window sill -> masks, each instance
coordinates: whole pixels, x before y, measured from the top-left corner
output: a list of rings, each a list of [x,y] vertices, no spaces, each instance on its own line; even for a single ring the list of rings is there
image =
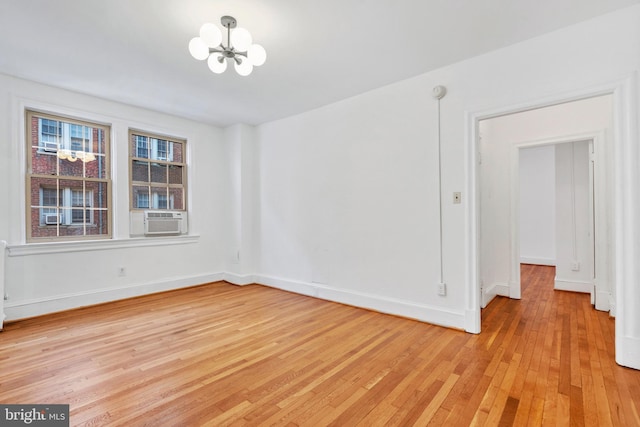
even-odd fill
[[[159,237],[147,237],[118,239],[63,242],[34,243],[17,245],[8,245],[8,255],[11,257],[47,254],[108,250],[138,247],[163,246],[191,244],[196,243],[199,239],[200,235],[185,235],[181,236]]]

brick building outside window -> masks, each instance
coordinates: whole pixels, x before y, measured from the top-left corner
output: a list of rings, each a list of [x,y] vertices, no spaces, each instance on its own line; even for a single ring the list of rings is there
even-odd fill
[[[132,210],[186,210],[186,148],[186,141],[180,139],[161,136],[139,131],[131,130],[129,134],[130,144],[130,156],[131,198],[130,205]]]
[[[103,125],[32,111],[26,111],[27,163],[26,187],[28,192],[27,203],[27,241],[70,240],[105,238],[111,237],[110,214],[110,197],[109,127]]]

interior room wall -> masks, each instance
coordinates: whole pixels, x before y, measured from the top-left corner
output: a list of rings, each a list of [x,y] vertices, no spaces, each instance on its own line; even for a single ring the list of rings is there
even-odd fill
[[[467,188],[466,118],[470,112],[510,107],[615,81],[636,71],[640,62],[637,51],[640,46],[637,24],[640,8],[634,7],[468,60],[299,115],[258,126],[260,178],[260,280],[277,287],[472,330],[472,313],[476,313],[467,292],[471,277],[465,254],[470,221],[464,208],[467,195],[463,192],[461,205],[453,204],[452,193]],[[441,101],[442,123],[443,265],[447,296],[437,295],[439,268],[439,237],[436,103],[429,92],[436,85],[445,85],[449,92]],[[496,205],[488,211],[498,219],[510,211],[507,197],[497,193]],[[610,115],[601,123],[570,115],[568,121],[601,129],[609,125]],[[507,252],[504,265],[494,262],[496,280],[509,280]],[[557,134],[556,126],[542,126],[534,137]],[[482,248],[498,257],[505,255],[504,247]]]
[[[555,289],[592,293],[594,284],[594,258],[593,227],[591,221],[593,209],[590,199],[590,170],[589,141],[576,141],[555,145],[556,169],[556,206],[555,219],[557,227],[556,240],[557,258]]]
[[[520,196],[520,205],[519,209],[520,221],[520,263],[556,266],[556,239],[555,160],[555,149],[553,145],[544,146],[521,149],[519,162]]]
[[[6,262],[5,311],[9,320],[166,289],[198,284],[220,279],[227,266],[228,236],[225,232],[235,218],[226,209],[232,197],[232,188],[223,131],[212,126],[104,100],[7,76],[0,74],[0,148],[4,154],[0,158],[0,193],[6,202],[0,204],[0,239],[8,242],[10,249]],[[112,184],[113,240],[97,244],[79,245],[48,244],[24,245],[24,148],[23,111],[25,106],[111,124],[112,142]],[[144,246],[134,239],[129,239],[129,194],[128,131],[129,127],[188,139],[188,194],[190,237],[146,239]],[[119,276],[119,267],[125,267],[126,276]]]

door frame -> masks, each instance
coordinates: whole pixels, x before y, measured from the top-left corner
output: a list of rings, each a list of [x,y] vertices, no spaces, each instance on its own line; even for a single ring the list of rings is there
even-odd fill
[[[640,162],[640,148],[638,142],[638,101],[640,93],[638,86],[638,73],[634,72],[621,79],[568,93],[552,95],[544,99],[530,100],[521,104],[465,112],[465,168],[467,172],[465,189],[468,195],[465,216],[465,330],[472,333],[481,333],[481,299],[479,269],[479,170],[478,166],[479,152],[479,121],[489,118],[609,94],[613,94],[613,140],[611,146],[614,191],[612,213],[614,243],[612,265],[612,291],[615,296],[611,314],[615,315],[615,355],[617,364],[640,369],[640,332],[637,326],[637,301],[640,296],[640,289],[634,289],[640,281],[640,267],[636,261],[640,256],[640,248],[635,244],[640,232],[640,226],[637,222],[637,214],[640,210],[640,196],[637,190],[637,184],[640,180],[640,172],[637,167]]]
[[[519,142],[512,144],[510,151],[511,176],[510,183],[510,223],[511,239],[509,298],[521,299],[520,256],[520,166],[519,168],[521,149],[548,146],[554,146],[562,144],[585,141],[589,142],[590,153],[589,166],[589,189],[589,202],[590,206],[589,219],[591,234],[591,244],[595,253],[593,269],[593,285],[590,290],[592,304],[596,303],[596,309],[609,312],[611,304],[611,292],[608,285],[607,275],[602,273],[606,271],[608,259],[612,256],[608,252],[608,248],[613,246],[606,229],[613,224],[607,224],[606,206],[606,195],[611,177],[610,172],[606,166],[606,159],[605,130],[577,134],[563,135],[537,140]],[[591,166],[592,162],[598,167],[594,172]]]

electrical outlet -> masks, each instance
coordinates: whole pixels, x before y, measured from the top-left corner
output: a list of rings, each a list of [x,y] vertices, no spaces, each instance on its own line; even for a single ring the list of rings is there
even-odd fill
[[[9,300],[9,294],[7,293],[4,294],[4,299],[5,301]]]
[[[456,204],[460,204],[461,202],[461,192],[454,192],[453,195],[453,203]]]
[[[438,295],[442,296],[446,296],[446,284],[444,283],[439,283],[438,286]]]
[[[571,265],[572,272],[573,271],[580,271],[580,262],[576,261],[573,261]]]
[[[118,275],[119,277],[123,277],[126,276],[126,268],[124,267],[119,267],[118,270]]]

